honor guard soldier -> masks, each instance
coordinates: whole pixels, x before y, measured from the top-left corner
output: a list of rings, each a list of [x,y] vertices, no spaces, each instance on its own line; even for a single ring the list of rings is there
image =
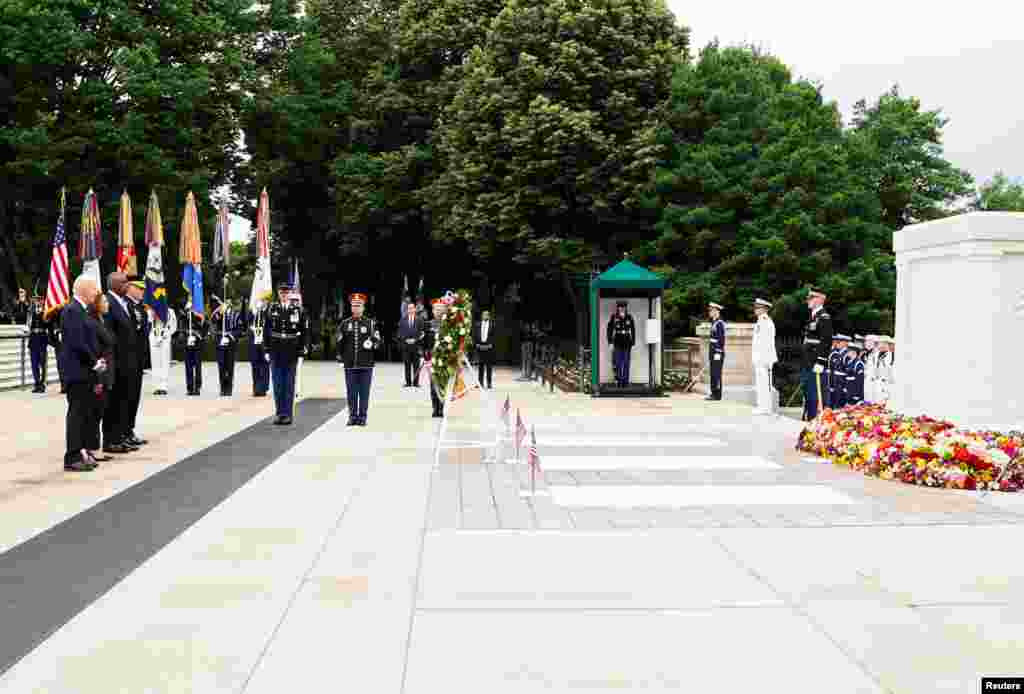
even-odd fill
[[[375,320],[366,316],[364,312],[367,296],[361,293],[353,293],[350,297],[352,315],[341,322],[339,353],[344,366],[350,426],[367,426],[367,414],[374,364],[374,354],[381,342],[379,330]]]
[[[613,365],[617,386],[621,388],[628,387],[631,355],[631,350],[635,343],[636,335],[636,330],[633,318],[627,311],[628,302],[621,300],[616,303],[616,311],[609,320],[606,330],[606,337],[613,350]]]
[[[754,309],[757,319],[754,328],[754,334],[752,342],[752,361],[754,369],[757,404],[753,414],[758,415],[764,415],[771,414],[774,409],[774,400],[772,394],[772,372],[774,364],[778,362],[775,340],[775,325],[769,314],[772,304],[766,300],[758,298],[754,303]]]
[[[427,325],[424,332],[424,341],[425,359],[428,363],[433,361],[434,349],[438,340],[442,321],[448,307],[441,299],[435,299],[432,303],[433,318]],[[432,417],[438,418],[444,416],[444,401],[437,391],[433,377],[430,376],[430,391],[432,407]]]
[[[199,396],[202,388],[202,351],[207,332],[207,324],[204,318],[191,310],[191,303],[187,302],[178,322],[179,335],[183,337],[184,347],[184,357],[187,392],[189,396]]]
[[[848,346],[850,339],[846,334],[835,334],[833,342],[836,346],[830,354],[827,369],[829,373],[828,384],[828,392],[824,394],[825,400],[824,407],[835,409],[841,409],[845,404],[844,395],[846,383],[846,366],[848,359]]]
[[[864,402],[873,403],[876,401],[875,385],[875,379],[877,375],[877,360],[878,356],[877,345],[877,335],[867,335],[865,339],[864,352],[862,356],[865,366]]]
[[[243,326],[242,316],[231,306],[231,301],[222,301],[214,297],[218,305],[211,317],[211,325],[214,342],[216,346],[216,356],[218,367],[221,396],[231,396],[233,391],[233,381],[238,344],[242,334]]]
[[[44,320],[42,298],[34,295],[23,324],[27,324],[32,373],[34,382],[33,393],[44,393],[47,367],[47,349],[49,342],[49,327]]]
[[[712,323],[709,338],[709,359],[710,381],[709,395],[705,399],[711,401],[722,401],[722,375],[725,353],[725,324],[720,317],[723,307],[716,303],[708,303],[709,316]]]
[[[279,302],[274,304],[269,308],[267,316],[269,332],[266,336],[272,374],[276,416],[275,424],[287,425],[292,424],[295,392],[295,383],[298,361],[304,350],[307,340],[306,332],[308,324],[304,309],[291,303],[290,298],[293,286],[287,283],[281,283],[278,288]]]
[[[249,343],[249,357],[252,371],[253,397],[265,397],[270,387],[270,375],[269,354],[266,349],[265,334],[265,325],[268,309],[261,304],[255,311],[250,310],[247,314],[247,318],[250,342]]]
[[[47,322],[48,340],[50,345],[54,351],[60,384],[60,393],[64,395],[67,391],[64,375],[64,365],[60,357],[62,350],[63,337],[62,328],[62,314],[64,307],[54,310],[51,314]]]
[[[865,365],[861,357],[864,345],[855,339],[848,345],[848,360],[845,367],[846,373],[846,383],[844,391],[844,405],[857,405],[864,401],[864,392]]]
[[[134,382],[134,388],[129,394],[124,410],[126,434],[123,443],[136,446],[144,445],[148,442],[136,434],[137,417],[141,405],[143,373],[152,368],[151,351],[147,348],[151,325],[148,307],[143,303],[145,283],[137,279],[128,281],[126,287],[126,304],[132,312],[131,317],[135,320],[136,336],[136,348],[139,358],[139,368],[137,378]]]
[[[830,348],[833,338],[831,317],[824,307],[826,294],[813,287],[808,294],[807,305],[810,312],[810,318],[804,329],[801,381],[805,401],[804,416],[805,421],[811,421],[817,417],[823,398],[822,377],[827,366]]]
[[[823,377],[823,407],[828,408],[832,408],[832,399],[831,394],[834,386],[833,365],[842,352],[839,346],[839,340],[834,336],[831,345],[831,349],[828,356],[826,367]]]

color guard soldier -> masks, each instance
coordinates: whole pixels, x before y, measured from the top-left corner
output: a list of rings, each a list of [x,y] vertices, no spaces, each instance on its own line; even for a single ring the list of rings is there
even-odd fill
[[[368,405],[372,381],[375,353],[381,343],[379,329],[375,320],[365,315],[364,311],[367,298],[365,294],[353,293],[350,297],[352,315],[341,322],[339,353],[344,366],[349,414],[348,426],[366,426]]]
[[[47,349],[49,342],[49,327],[44,320],[42,298],[36,294],[32,299],[27,315],[24,319],[28,329],[28,338],[31,360],[31,365],[34,384],[33,393],[45,393],[45,386],[47,367]]]
[[[303,353],[308,340],[306,333],[308,322],[304,309],[291,303],[290,298],[293,286],[287,283],[281,283],[278,288],[279,302],[272,305],[268,310],[267,321],[269,330],[267,345],[270,356],[276,415],[275,425],[290,425],[293,420],[296,372],[299,358]]]
[[[184,357],[187,392],[188,396],[199,396],[202,388],[202,351],[207,332],[207,322],[203,317],[193,312],[190,305],[187,301],[178,323],[178,330],[184,342]]]
[[[606,339],[613,349],[613,365],[617,386],[621,388],[628,387],[631,355],[631,350],[635,343],[636,335],[636,330],[633,318],[627,311],[628,301],[621,300],[616,303],[616,311],[609,320],[606,330]]]
[[[211,317],[211,325],[216,352],[218,367],[221,396],[231,396],[233,391],[233,381],[238,344],[243,332],[243,324],[242,317],[239,312],[232,308],[230,301],[221,301],[215,298],[218,305]]]
[[[708,303],[709,315],[712,322],[709,339],[709,359],[710,381],[709,395],[705,399],[711,401],[722,401],[722,374],[725,352],[725,323],[719,318],[723,308],[720,304]]]
[[[831,317],[824,307],[826,297],[825,293],[815,288],[811,288],[808,294],[807,305],[810,312],[810,317],[804,329],[803,352],[801,379],[805,402],[804,415],[805,421],[811,421],[817,417],[823,398],[822,377],[826,368],[831,344],[833,338]]]
[[[268,310],[265,306],[261,306],[255,311],[247,312],[248,326],[250,335],[249,356],[252,371],[253,391],[253,397],[265,397],[270,387],[270,377],[269,354],[266,349],[265,336],[265,323]]]

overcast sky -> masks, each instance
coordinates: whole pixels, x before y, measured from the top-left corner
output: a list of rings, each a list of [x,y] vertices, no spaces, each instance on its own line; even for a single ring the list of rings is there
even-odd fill
[[[827,99],[836,101],[848,120],[854,103],[864,97],[870,102],[896,83],[904,95],[919,97],[925,110],[940,108],[950,120],[943,132],[946,159],[971,173],[979,183],[988,180],[998,169],[1015,178],[1024,175],[1024,38],[1024,9],[1009,0],[978,0],[967,4],[914,0],[869,0],[842,4],[803,0],[785,0],[781,3],[666,0],[679,21],[690,28],[694,55],[716,37],[723,45],[750,43],[761,46],[790,66],[796,76],[821,81]]]
[[[842,4],[805,0],[785,0],[779,3],[721,0],[706,2],[666,0],[679,21],[690,28],[693,55],[716,37],[724,46],[751,42],[771,52],[791,67],[795,75],[822,82],[826,98],[837,102],[848,120],[854,103],[864,97],[870,102],[897,83],[904,95],[918,96],[924,109],[941,109],[950,120],[943,133],[946,158],[971,173],[979,184],[1001,169],[1013,178],[1024,176],[1024,38],[1024,10],[1009,0],[976,0],[969,4],[914,0],[870,0]],[[247,220],[233,218],[232,238],[245,241],[251,228]]]

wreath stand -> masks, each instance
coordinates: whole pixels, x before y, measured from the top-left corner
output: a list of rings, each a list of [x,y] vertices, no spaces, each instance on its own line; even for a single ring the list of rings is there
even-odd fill
[[[449,406],[455,402],[454,393],[454,385],[459,372],[455,372],[449,381],[446,393],[442,421],[438,436],[435,445],[435,467],[440,461],[440,454],[447,430],[450,410]],[[461,359],[464,378],[469,377],[473,381],[467,382],[467,386],[473,385],[482,392],[485,405],[490,410],[493,405],[490,394],[483,388],[466,355],[462,354]],[[485,446],[483,462],[496,462],[498,453],[498,443],[500,435],[500,427],[493,446]]]

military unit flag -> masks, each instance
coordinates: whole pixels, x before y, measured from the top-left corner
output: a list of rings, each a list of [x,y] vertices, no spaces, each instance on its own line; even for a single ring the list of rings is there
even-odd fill
[[[271,300],[273,293],[270,262],[270,222],[269,195],[264,187],[260,197],[257,215],[256,234],[258,258],[250,298],[250,309],[256,311]]]
[[[168,320],[168,307],[164,273],[162,263],[163,230],[158,200],[154,190],[150,197],[145,226],[146,242],[148,249],[145,276],[146,285],[144,303],[152,308],[160,322],[166,324]]]
[[[138,274],[137,262],[134,239],[132,211],[131,199],[125,190],[120,198],[120,205],[118,239],[118,246],[116,262],[118,271],[130,276],[134,276]]]

